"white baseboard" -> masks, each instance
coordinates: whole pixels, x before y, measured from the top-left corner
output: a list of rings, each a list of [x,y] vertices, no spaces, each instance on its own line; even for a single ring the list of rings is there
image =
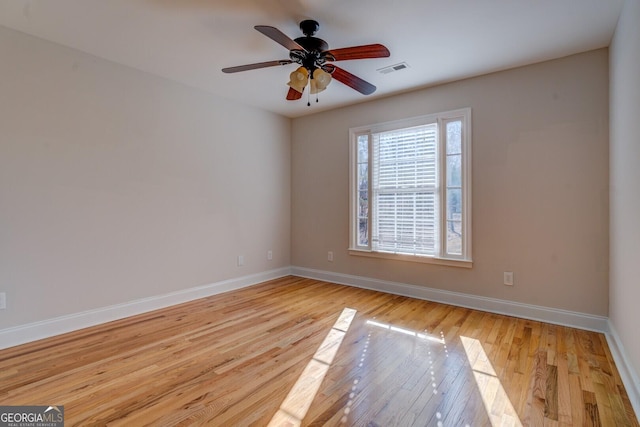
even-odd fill
[[[0,330],[0,349],[6,348],[108,322],[166,307],[213,295],[239,289],[270,280],[290,275],[292,270],[288,267],[222,281],[206,285],[173,292],[100,308],[72,314]]]
[[[539,321],[604,333],[608,332],[608,318],[600,316],[509,301],[413,285],[387,281],[364,277],[298,267],[293,266],[290,271],[294,275],[384,292],[463,307]]]
[[[608,333],[606,334],[607,342],[620,375],[631,403],[636,414],[640,417],[640,379],[626,356],[622,342],[613,324],[608,320]]]

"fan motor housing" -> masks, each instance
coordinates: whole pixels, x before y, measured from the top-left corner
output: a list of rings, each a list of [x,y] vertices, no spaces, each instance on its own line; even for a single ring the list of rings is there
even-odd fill
[[[322,39],[310,36],[304,37],[297,37],[294,41],[304,48],[307,52],[320,52],[324,51],[328,49],[328,44]]]
[[[311,20],[305,20],[300,23],[300,28],[305,36],[294,39],[297,44],[301,46],[304,50],[290,50],[290,59],[295,62],[300,64],[308,70],[311,75],[315,69],[320,67],[325,63],[326,59],[324,52],[328,50],[328,44],[322,39],[312,36],[319,30],[319,25],[317,21]]]
[[[299,37],[294,40],[307,51],[315,53],[324,51],[328,49],[328,44],[324,40],[314,37],[315,33],[319,30],[319,24],[317,21],[310,19],[301,21],[299,25],[300,29],[305,36],[306,37]]]

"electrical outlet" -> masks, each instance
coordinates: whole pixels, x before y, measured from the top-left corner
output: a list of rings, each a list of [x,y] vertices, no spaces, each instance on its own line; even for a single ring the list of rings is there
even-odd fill
[[[513,272],[504,272],[503,279],[504,285],[509,286],[514,286],[514,277]]]
[[[331,262],[333,261],[333,252],[331,251],[329,251],[327,256],[327,260]]]
[[[1,292],[0,295],[0,309],[6,309],[6,294],[5,292]]]
[[[239,266],[243,266],[244,264],[244,255],[239,255],[237,258],[237,265]]]
[[[268,250],[267,253],[267,260],[269,260],[269,261],[273,259],[273,254],[272,250]]]

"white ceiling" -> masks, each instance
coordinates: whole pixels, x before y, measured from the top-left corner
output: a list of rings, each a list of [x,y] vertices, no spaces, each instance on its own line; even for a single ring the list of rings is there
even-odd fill
[[[623,0],[391,0],[0,0],[0,25],[17,30],[222,96],[290,117],[294,117],[444,82],[565,56],[609,45],[623,4]],[[340,67],[376,85],[378,89],[373,95],[364,96],[334,80],[318,101],[307,108],[306,97],[298,101],[286,101],[288,74],[297,67],[293,65],[226,74],[219,71],[225,67],[288,58],[286,49],[253,29],[253,25],[272,25],[292,38],[300,37],[299,21],[312,18],[320,22],[320,30],[317,35],[335,48],[380,42],[389,48],[392,55],[388,58],[339,62]],[[408,63],[409,69],[382,75],[375,70],[401,62]]]

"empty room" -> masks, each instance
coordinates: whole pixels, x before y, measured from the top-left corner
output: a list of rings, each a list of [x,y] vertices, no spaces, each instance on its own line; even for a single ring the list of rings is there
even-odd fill
[[[640,405],[640,167],[640,0],[447,1],[167,0],[0,0],[0,426],[190,426],[639,426]]]

